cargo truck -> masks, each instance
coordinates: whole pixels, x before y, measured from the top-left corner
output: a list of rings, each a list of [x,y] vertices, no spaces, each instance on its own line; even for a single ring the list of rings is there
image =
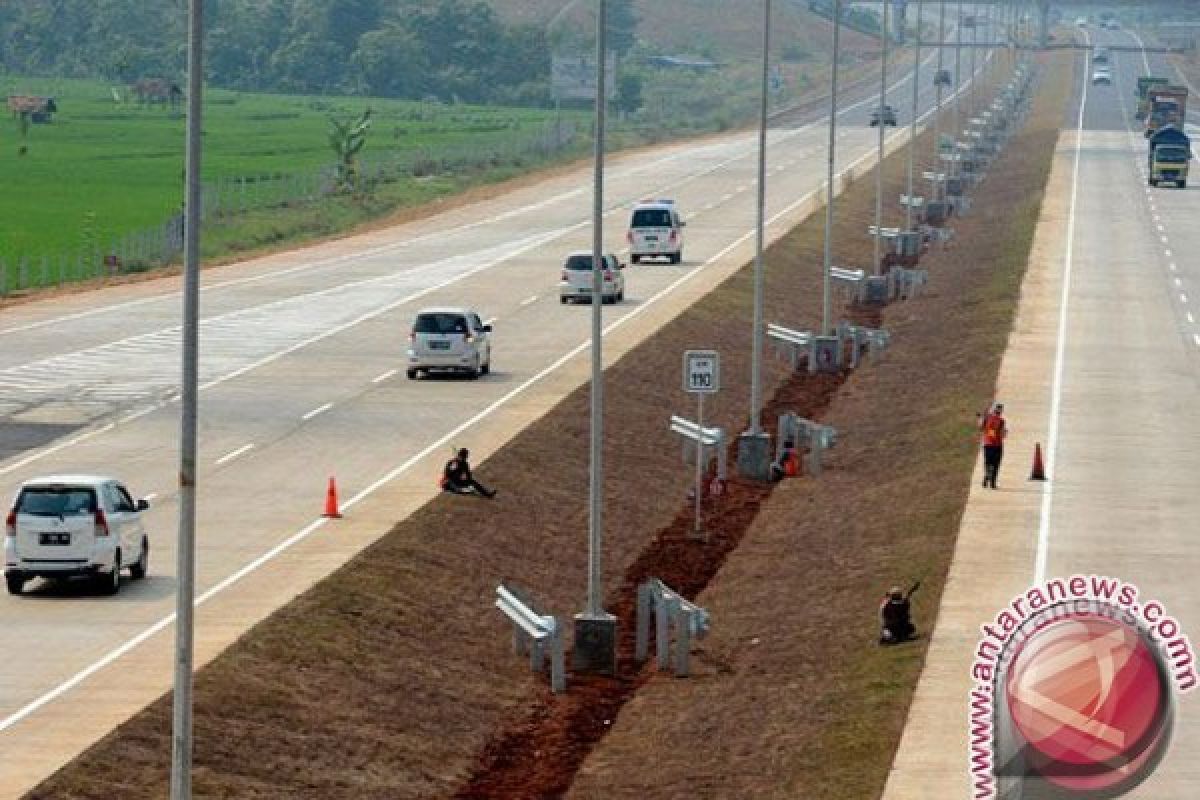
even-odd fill
[[[1136,119],[1140,121],[1145,119],[1148,113],[1149,105],[1148,91],[1151,87],[1164,86],[1170,83],[1167,78],[1151,76],[1142,76],[1137,79],[1137,87],[1136,91],[1138,102],[1135,115]]]
[[[1148,182],[1150,186],[1158,186],[1162,183],[1170,182],[1181,188],[1186,188],[1191,155],[1190,148],[1190,138],[1179,128],[1172,125],[1164,125],[1158,129],[1149,141],[1148,158]]]
[[[1166,86],[1162,87],[1152,87],[1148,90],[1149,108],[1145,124],[1145,137],[1150,139],[1158,129],[1167,125],[1172,125],[1182,130],[1185,123],[1188,89],[1183,86]]]

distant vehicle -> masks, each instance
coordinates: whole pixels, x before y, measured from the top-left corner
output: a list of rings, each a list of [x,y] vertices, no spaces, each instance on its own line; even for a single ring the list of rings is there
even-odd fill
[[[1099,67],[1093,72],[1091,80],[1092,85],[1107,85],[1111,86],[1113,82],[1111,71],[1105,67]]]
[[[1102,28],[1109,30],[1120,30],[1120,23],[1115,19],[1108,19],[1102,23]]]
[[[681,218],[673,200],[669,199],[639,202],[633,209],[627,239],[630,246],[630,259],[636,265],[644,258],[666,257],[671,264],[681,263],[683,252],[683,229],[687,224]]]
[[[570,254],[566,259],[562,272],[560,284],[560,301],[564,304],[572,300],[590,302],[592,298],[594,275],[592,269],[593,256],[591,252],[579,251]],[[609,254],[602,257],[602,303],[623,302],[625,290],[624,264],[614,255]]]
[[[935,72],[934,83],[935,86],[950,86],[953,82],[953,78],[949,69],[940,69]]]
[[[1188,90],[1186,86],[1169,85],[1167,86],[1151,86],[1148,90],[1148,114],[1145,121],[1145,137],[1150,139],[1160,127],[1170,125],[1182,129],[1185,125]]]
[[[6,519],[5,538],[5,577],[8,593],[21,595],[27,581],[37,577],[56,579],[87,576],[105,595],[119,592],[121,570],[127,567],[133,579],[145,578],[149,564],[149,543],[140,514],[149,507],[146,499],[135,501],[123,485],[111,477],[88,475],[62,475],[32,479],[23,484]]]
[[[1080,28],[1088,28],[1088,21],[1086,17],[1080,17],[1075,20],[1075,25]]]
[[[1163,77],[1149,76],[1142,76],[1137,79],[1137,83],[1136,94],[1138,98],[1138,102],[1135,114],[1136,120],[1144,120],[1148,114],[1150,105],[1149,96],[1149,92],[1151,88],[1163,87],[1169,85],[1169,80]]]
[[[875,127],[880,124],[881,116],[884,126],[897,126],[897,118],[895,110],[891,105],[884,105],[882,108],[882,114],[878,108],[872,110],[870,117],[870,126]]]
[[[471,309],[456,307],[422,309],[416,316],[410,335],[407,375],[408,379],[417,379],[420,374],[428,375],[435,371],[464,373],[473,380],[489,373],[491,365],[491,340],[492,326],[483,323],[479,315]]]
[[[1107,49],[1101,48],[1097,48],[1092,57],[1092,63],[1095,65],[1108,65],[1110,62],[1110,55]]]
[[[1180,129],[1170,124],[1158,129],[1149,141],[1148,154],[1148,185],[1156,187],[1166,182],[1174,183],[1178,188],[1186,188],[1191,157],[1190,138]]]

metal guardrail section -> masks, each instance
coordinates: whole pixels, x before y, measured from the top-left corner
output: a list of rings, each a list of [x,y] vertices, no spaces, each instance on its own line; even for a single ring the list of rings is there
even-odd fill
[[[917,296],[922,288],[928,284],[928,271],[923,269],[896,268],[891,271],[894,275],[897,296],[901,299],[911,299]]]
[[[724,482],[727,478],[727,441],[725,431],[719,427],[701,427],[692,421],[677,415],[672,415],[670,419],[670,430],[684,438],[683,456],[686,464],[693,450],[700,449],[702,455],[703,448],[710,448],[715,449],[717,459],[718,479]]]
[[[495,605],[513,624],[513,647],[516,655],[529,655],[531,671],[541,672],[548,656],[550,661],[551,685],[553,693],[562,693],[565,689],[565,669],[561,627],[555,617],[537,614],[514,590],[503,585],[497,586]]]
[[[859,365],[862,352],[866,349],[871,363],[877,363],[883,352],[890,342],[891,336],[886,330],[871,328],[842,321],[837,325],[837,335],[842,339],[851,342],[851,356],[850,367],[854,368]]]
[[[776,324],[768,323],[766,327],[766,335],[775,347],[777,354],[783,349],[787,349],[793,371],[799,368],[801,354],[812,358],[812,343],[815,335],[809,331],[799,331],[787,328]]]
[[[689,659],[692,638],[701,639],[706,636],[710,626],[709,614],[705,609],[685,599],[657,578],[651,578],[639,586],[638,591],[635,650],[635,657],[640,663],[648,658],[651,621],[654,622],[657,665],[660,670],[670,667],[670,633],[673,628],[675,634],[675,676],[686,677],[689,673]]]
[[[789,412],[779,416],[776,444],[776,462],[782,457],[784,443],[791,441],[797,449],[805,450],[807,454],[805,461],[808,473],[815,476],[822,473],[822,454],[837,444],[837,432],[834,427],[817,423]]]

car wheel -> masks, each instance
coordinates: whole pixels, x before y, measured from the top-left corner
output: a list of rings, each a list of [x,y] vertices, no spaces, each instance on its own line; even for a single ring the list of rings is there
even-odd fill
[[[489,361],[484,363],[481,368],[480,373],[485,376],[490,374],[490,356]]]
[[[468,368],[467,375],[470,380],[477,380],[480,375],[480,364],[477,356],[472,367]]]
[[[5,573],[5,579],[8,593],[14,595],[21,595],[27,579],[22,573],[16,572]]]
[[[148,573],[149,553],[149,543],[147,538],[143,537],[141,545],[141,553],[138,559],[130,568],[131,579],[138,580],[144,579]]]
[[[410,380],[416,380],[418,376],[418,370],[414,369],[408,369],[406,372],[407,378]]]
[[[96,577],[101,594],[112,596],[118,593],[120,586],[120,575],[122,567],[120,551],[118,550],[114,556],[114,567],[109,573],[101,573]]]
[[[568,298],[565,296],[560,296],[560,303],[564,305],[568,303]]]
[[[623,289],[618,293],[617,300],[619,302],[623,302],[625,298],[624,294],[624,290]]]
[[[1186,180],[1182,180],[1178,182],[1178,187],[1181,189],[1186,189],[1187,187],[1187,182]]]

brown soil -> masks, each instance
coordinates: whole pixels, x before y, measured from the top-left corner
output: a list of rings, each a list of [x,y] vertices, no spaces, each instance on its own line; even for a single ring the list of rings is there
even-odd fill
[[[969,421],[933,438],[959,456],[933,475],[952,489],[948,497],[926,485],[927,466],[911,458],[895,468],[904,480],[888,481],[888,460],[871,447],[920,454],[933,418],[978,408],[988,398],[1007,330],[1023,253],[1004,264],[989,261],[987,232],[998,230],[981,211],[959,224],[959,245],[930,259],[936,291],[886,311],[896,350],[879,369],[860,371],[833,397],[838,380],[796,378],[783,363],[766,360],[764,388],[777,406],[832,419],[844,435],[833,467],[824,478],[787,482],[764,504],[764,491],[735,482],[706,520],[713,533],[706,547],[683,541],[690,472],[666,426],[668,414],[692,407],[677,385],[679,351],[696,346],[720,349],[729,388],[710,402],[705,418],[735,433],[745,427],[748,390],[734,376],[748,375],[751,274],[744,269],[606,371],[605,605],[622,613],[623,672],[616,682],[569,677],[569,693],[556,697],[509,650],[509,630],[491,605],[496,585],[505,580],[531,590],[539,609],[565,617],[580,607],[586,582],[587,386],[581,387],[479,467],[480,478],[502,490],[494,503],[444,495],[427,505],[343,568],[250,631],[196,677],[196,797],[321,798],[534,797],[560,795],[626,698],[646,683],[624,710],[639,731],[647,718],[643,694],[660,699],[676,687],[718,686],[705,677],[685,683],[659,680],[628,663],[630,587],[651,573],[692,594],[702,591],[743,535],[761,542],[762,510],[789,530],[802,523],[811,539],[788,538],[735,585],[754,597],[758,573],[793,603],[804,599],[804,575],[832,592],[796,621],[809,647],[801,659],[765,670],[746,660],[741,634],[773,636],[761,615],[769,605],[713,606],[718,625],[697,662],[708,673],[756,680],[744,695],[725,680],[706,702],[763,703],[814,671],[804,690],[831,689],[854,673],[841,654],[848,638],[864,641],[857,619],[880,579],[861,559],[887,553],[896,532],[912,532],[920,554],[945,564],[973,453]],[[30,798],[165,797],[170,749],[170,698],[164,696],[33,791]],[[822,221],[817,214],[768,253],[766,318],[797,326],[815,318]],[[706,781],[725,765],[715,794],[696,782],[678,796],[756,796],[754,775],[791,763],[756,747],[766,731],[742,714],[723,721],[717,713],[690,730],[740,758],[701,765]],[[623,728],[599,747],[633,746],[634,760],[585,762],[577,787],[602,771],[614,786],[657,786],[654,775],[683,788],[689,753],[656,734],[648,740]],[[1019,146],[990,184],[996,210],[1036,208],[1035,152],[1051,148],[1053,133],[1042,131]],[[870,247],[862,233],[873,217],[873,182],[859,181],[837,201],[839,263],[866,263]],[[886,708],[892,747],[922,651],[905,649],[904,694]],[[528,741],[540,755],[531,785],[509,780],[513,747]],[[885,173],[890,198],[901,192],[902,153],[889,160]],[[835,715],[827,695],[812,693],[806,707],[828,723]],[[934,536],[913,529],[928,507],[941,516]],[[921,611],[931,615],[940,586],[933,575]],[[1002,302],[968,293],[998,283]],[[778,722],[819,731],[813,716]],[[864,461],[875,465],[870,484],[852,469]],[[913,414],[870,414],[902,402]],[[895,573],[895,553],[877,564]],[[850,416],[838,403],[854,403],[860,414]],[[838,499],[857,496],[865,501],[848,507]]]

